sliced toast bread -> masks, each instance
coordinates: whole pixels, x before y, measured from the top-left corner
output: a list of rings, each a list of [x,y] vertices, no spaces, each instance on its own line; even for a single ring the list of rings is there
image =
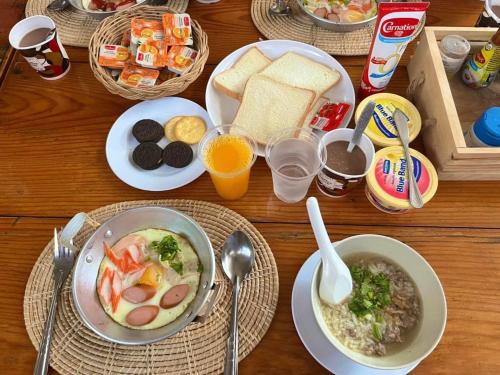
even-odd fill
[[[339,72],[324,65],[314,61],[304,56],[291,52],[287,52],[262,70],[260,74],[291,86],[312,90],[316,93],[316,99],[321,96],[339,81],[341,76]]]
[[[271,63],[271,60],[264,55],[258,48],[252,47],[241,56],[234,64],[231,68],[217,75],[213,82],[215,88],[227,95],[236,99],[241,100],[247,82],[250,77],[263,69]]]
[[[234,120],[233,124],[245,129],[259,144],[266,144],[275,133],[283,129],[293,127],[302,127],[306,116],[312,104],[315,97],[315,92],[310,90],[290,86],[259,74],[255,74],[247,82],[241,104]]]

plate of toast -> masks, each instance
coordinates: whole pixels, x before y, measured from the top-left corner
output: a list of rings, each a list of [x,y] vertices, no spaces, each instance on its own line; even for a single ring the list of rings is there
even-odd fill
[[[214,70],[208,82],[206,90],[206,106],[208,114],[215,125],[231,124],[245,129],[256,141],[259,147],[258,154],[263,157],[266,144],[275,133],[285,128],[296,127],[309,127],[313,119],[326,103],[346,103],[351,106],[337,127],[347,127],[354,113],[355,94],[351,79],[346,71],[338,61],[320,49],[300,42],[285,40],[268,40],[254,43],[243,47],[235,51],[222,60]]]

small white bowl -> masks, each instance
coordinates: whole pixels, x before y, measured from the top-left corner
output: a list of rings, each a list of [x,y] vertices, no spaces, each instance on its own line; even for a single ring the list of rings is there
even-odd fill
[[[392,370],[407,367],[422,360],[432,352],[439,342],[445,329],[447,313],[445,295],[441,284],[435,272],[422,256],[410,247],[399,241],[389,237],[368,234],[350,237],[335,243],[335,247],[342,259],[358,254],[370,254],[388,259],[405,271],[415,283],[420,297],[421,307],[420,321],[415,336],[398,350],[383,356],[368,356],[352,350],[342,344],[330,331],[323,317],[320,306],[320,299],[318,291],[321,262],[317,266],[314,272],[311,285],[311,300],[315,317],[320,329],[333,346],[349,358],[362,365],[383,370]]]

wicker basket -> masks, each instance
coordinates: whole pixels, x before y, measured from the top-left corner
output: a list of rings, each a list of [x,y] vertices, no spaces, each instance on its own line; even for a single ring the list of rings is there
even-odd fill
[[[198,54],[194,62],[186,71],[182,76],[172,78],[160,84],[150,87],[128,87],[120,85],[113,79],[110,69],[102,67],[98,64],[99,51],[101,45],[106,44],[120,44],[124,32],[130,29],[131,19],[135,17],[160,20],[163,13],[176,13],[167,7],[161,6],[139,6],[126,10],[122,11],[113,16],[109,17],[102,21],[92,36],[89,43],[89,60],[91,68],[95,76],[106,88],[110,92],[129,99],[138,99],[143,100],[175,95],[183,91],[201,75],[209,54],[208,41],[207,35],[201,28],[198,22],[192,19],[192,27],[194,43],[193,48],[197,50]]]

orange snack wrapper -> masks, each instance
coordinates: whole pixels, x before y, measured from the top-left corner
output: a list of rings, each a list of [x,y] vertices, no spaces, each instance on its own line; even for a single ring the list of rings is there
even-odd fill
[[[165,41],[167,45],[193,45],[192,31],[191,26],[191,19],[188,13],[178,14],[167,13],[162,15],[162,19],[164,28]]]
[[[198,53],[198,52],[188,47],[184,46],[172,46],[168,52],[166,62],[168,68],[171,72],[182,75],[187,68],[192,65]]]
[[[149,39],[144,43],[139,45],[136,56],[135,62],[140,65],[151,68],[160,68],[166,66],[166,49],[164,46],[164,42],[160,40],[155,40]]]
[[[131,21],[131,42],[130,40],[131,53],[135,56],[137,52],[138,45],[145,43],[147,39],[158,40],[164,40],[164,35],[161,21],[153,20],[146,20],[138,18],[133,18]]]
[[[118,79],[118,83],[126,86],[135,87],[149,87],[154,86],[158,77],[160,73],[158,70],[150,69],[131,64],[126,64]]]
[[[120,69],[124,67],[129,57],[129,53],[128,48],[120,45],[112,45],[106,44],[101,46],[99,52],[99,57],[98,61],[99,65],[106,67],[112,68],[116,68]]]

